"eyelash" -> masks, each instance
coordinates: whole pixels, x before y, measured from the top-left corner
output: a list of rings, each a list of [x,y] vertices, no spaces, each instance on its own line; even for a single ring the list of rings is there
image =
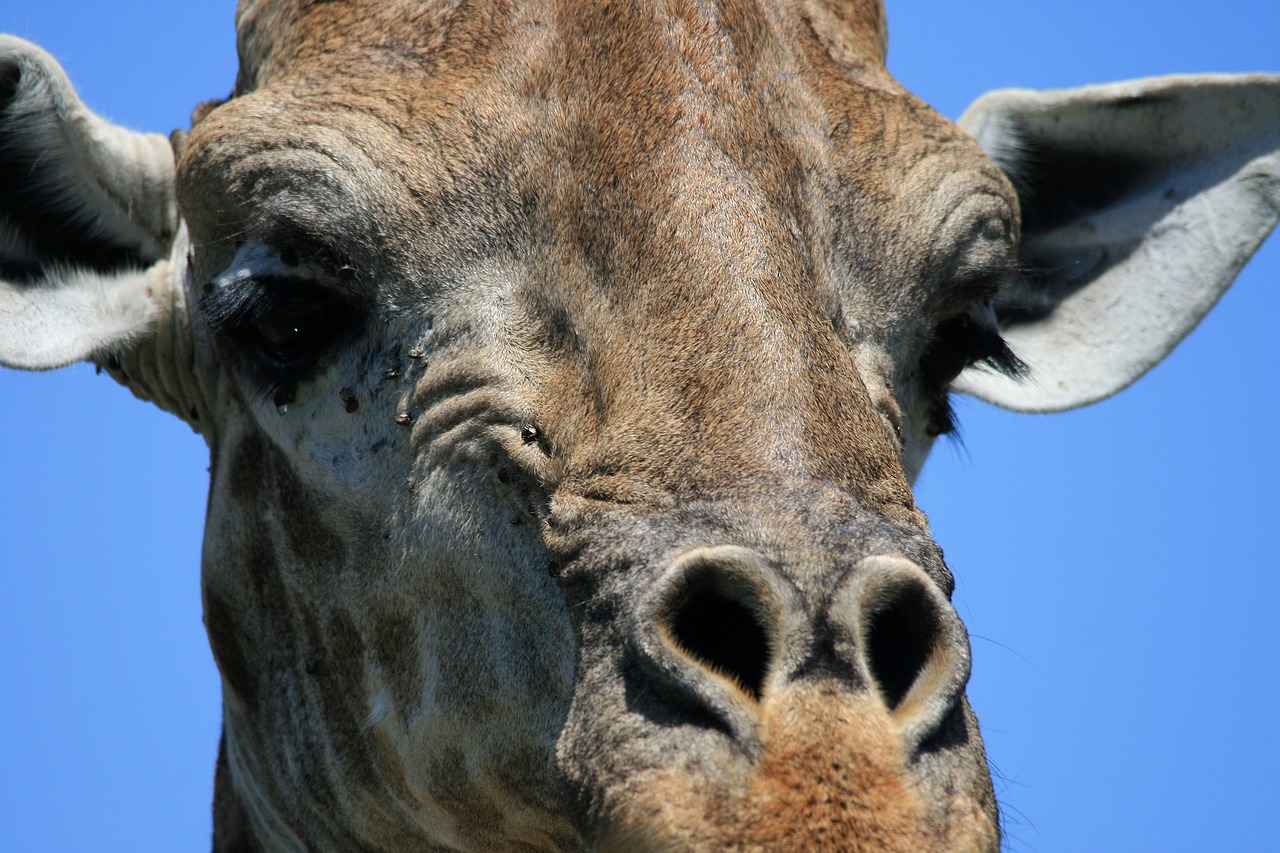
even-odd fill
[[[351,336],[363,316],[353,303],[309,282],[289,277],[266,276],[248,280],[239,280],[222,285],[206,284],[199,309],[209,329],[238,342],[244,361],[274,393],[277,404],[289,401],[297,384],[316,368],[324,354],[339,341]]]
[[[961,314],[939,325],[935,330],[933,339],[921,360],[920,375],[925,384],[925,392],[928,396],[928,421],[924,427],[930,436],[957,435],[958,427],[947,387],[964,368],[980,365],[1015,378],[1025,375],[1028,367],[1012,350],[997,331],[979,323],[966,314]]]

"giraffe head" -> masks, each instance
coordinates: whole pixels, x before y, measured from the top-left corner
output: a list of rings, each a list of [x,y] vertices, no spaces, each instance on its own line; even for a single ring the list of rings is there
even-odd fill
[[[49,57],[18,40],[3,41],[4,87],[7,176],[1,361],[38,368],[86,357],[203,432],[213,455],[203,577],[205,620],[223,681],[225,733],[215,802],[220,846],[505,849],[995,849],[997,811],[975,719],[966,702],[968,638],[949,601],[953,580],[909,487],[934,438],[951,427],[946,393],[954,385],[1020,409],[1068,408],[1113,392],[1138,376],[1191,328],[1274,222],[1276,81],[1194,78],[1053,94],[1004,93],[979,103],[958,129],[903,90],[884,70],[885,29],[880,4],[710,7],[550,3],[535,6],[242,3],[239,19],[240,74],[231,99],[199,110],[190,137],[172,142],[123,132],[87,113]],[[1193,223],[1231,211],[1232,240],[1209,240],[1167,222]],[[1161,253],[1188,261],[1178,276],[1150,259]]]

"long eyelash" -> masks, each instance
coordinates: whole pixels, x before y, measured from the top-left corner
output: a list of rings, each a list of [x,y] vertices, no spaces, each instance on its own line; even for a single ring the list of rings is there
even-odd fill
[[[960,442],[959,431],[959,426],[949,392],[945,389],[938,389],[930,404],[928,416],[929,420],[926,426],[927,433],[935,437],[948,436]]]
[[[295,286],[286,279],[272,276],[265,276],[248,280],[214,281],[205,285],[199,307],[200,312],[208,326],[214,330],[235,330],[244,328],[268,315]]]
[[[967,354],[965,359],[968,366],[978,366],[988,368],[1015,379],[1023,377],[1028,373],[1028,366],[1010,347],[997,331],[971,319],[964,314],[941,326],[937,334],[948,338],[948,344]],[[939,386],[930,389],[931,400],[926,428],[933,436],[947,436],[960,443],[958,421],[947,388]]]
[[[974,323],[969,323],[964,326],[962,339],[970,352],[974,357],[970,364],[985,366],[1012,378],[1020,378],[1026,375],[1028,368],[1027,364],[1014,353],[1002,336],[996,330]]]

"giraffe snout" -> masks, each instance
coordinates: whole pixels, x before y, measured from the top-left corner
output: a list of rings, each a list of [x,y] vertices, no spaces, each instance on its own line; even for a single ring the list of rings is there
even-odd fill
[[[872,556],[856,562],[823,594],[806,593],[802,581],[751,548],[726,545],[691,549],[673,558],[634,611],[631,642],[656,691],[693,718],[738,736],[748,743],[758,740],[763,711],[795,684],[827,685],[880,704],[910,752],[936,730],[961,697],[969,675],[970,655],[966,631],[945,595],[917,564],[902,556]]]

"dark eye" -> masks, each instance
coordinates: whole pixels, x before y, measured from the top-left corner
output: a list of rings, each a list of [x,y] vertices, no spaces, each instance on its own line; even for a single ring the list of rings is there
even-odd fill
[[[292,365],[311,359],[332,336],[337,320],[335,308],[329,300],[293,294],[280,298],[261,316],[245,329],[265,357],[282,365]]]
[[[201,313],[211,330],[216,331],[237,359],[265,385],[279,389],[292,387],[302,380],[328,355],[358,332],[365,314],[356,302],[319,284],[294,278],[267,276],[253,278],[245,276],[221,282],[216,280],[206,287],[200,305]]]

